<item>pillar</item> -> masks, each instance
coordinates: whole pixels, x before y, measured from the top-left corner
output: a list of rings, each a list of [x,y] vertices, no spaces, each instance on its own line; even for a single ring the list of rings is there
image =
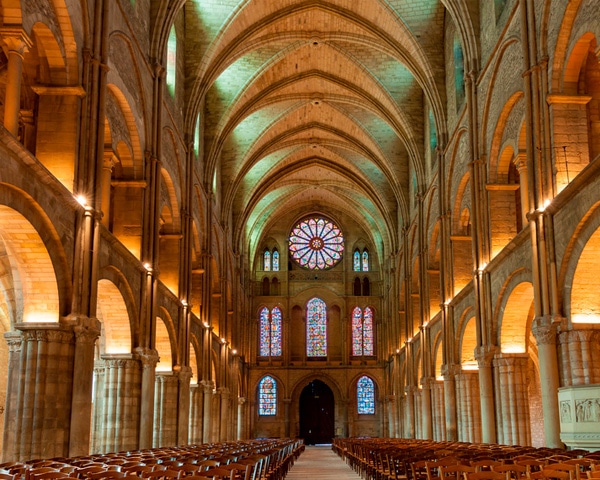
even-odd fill
[[[536,339],[538,350],[541,389],[542,393],[542,402],[546,447],[555,448],[562,448],[563,445],[560,439],[560,430],[558,394],[559,382],[557,353],[556,348],[557,329],[558,323],[548,316],[540,317],[534,319],[532,327],[532,332]]]
[[[475,348],[475,356],[478,362],[479,370],[479,395],[481,407],[482,441],[485,443],[496,443],[495,407],[494,400],[494,388],[492,367],[494,355],[496,351],[496,347],[492,345],[486,345]]]
[[[111,189],[112,171],[115,164],[115,158],[112,151],[105,151],[104,154],[102,174],[101,184],[102,190],[102,203],[101,207],[102,213],[102,223],[108,230],[110,226],[110,219]]]
[[[444,385],[444,402],[445,424],[445,440],[450,441],[458,441],[457,416],[457,405],[456,384],[455,380],[457,375],[460,371],[460,366],[453,364],[443,364],[441,369]]]
[[[139,448],[142,449],[152,448],[153,436],[153,422],[150,420],[154,418],[155,373],[155,369],[159,359],[158,353],[152,349],[140,348],[136,350],[137,355],[141,362],[142,366],[141,389],[141,394],[140,417],[146,420],[140,423],[139,436]]]
[[[432,379],[431,389],[432,399],[432,409],[433,439],[437,441],[441,441],[446,439],[445,424],[444,397],[444,382]]]
[[[197,384],[190,385],[190,423],[188,444],[198,444],[202,443],[202,431],[203,409],[203,389],[201,385]]]
[[[421,438],[426,439],[432,439],[433,437],[432,408],[431,393],[431,386],[433,379],[429,377],[421,378],[422,389],[421,387]]]
[[[494,359],[494,366],[498,373],[499,379],[499,411],[502,412],[499,439],[503,444],[520,445],[531,445],[527,375],[528,377],[529,354],[498,354]]]
[[[237,424],[237,440],[242,440],[247,438],[246,429],[245,427],[246,423],[246,417],[244,413],[245,411],[246,397],[238,397],[237,412],[238,419]],[[289,420],[288,422],[288,429],[289,427]],[[289,415],[289,408],[288,413]]]
[[[284,412],[284,436],[287,438],[291,437],[290,436],[290,409],[291,399],[287,398],[285,398],[284,400],[283,398]]]
[[[4,108],[4,126],[13,136],[18,137],[21,94],[21,90],[23,59],[24,54],[33,46],[32,42],[27,34],[22,28],[18,27],[4,27],[0,29],[0,34],[5,45],[8,51],[8,64]]]
[[[118,355],[103,355],[99,367],[104,369],[103,389],[96,393],[104,399],[98,404],[102,409],[96,417],[100,422],[95,426],[99,435],[98,448],[100,453],[137,449],[140,425],[152,422],[141,422],[145,417],[140,417],[139,410],[141,399],[141,363],[130,354],[120,354]]]
[[[72,406],[69,441],[69,456],[73,457],[77,456],[88,455],[90,451],[91,424],[90,419],[92,415],[92,385],[94,373],[95,340],[100,336],[101,328],[100,322],[96,319],[83,318],[75,328],[75,343]]]
[[[388,431],[387,435],[391,438],[397,438],[397,425],[396,412],[397,412],[395,404],[396,403],[396,399],[395,395],[389,395],[386,397],[387,403],[388,425]]]
[[[177,420],[178,398],[178,379],[177,375],[170,372],[157,372],[155,380],[154,413],[153,447],[159,447],[175,445],[177,440]]]
[[[214,384],[211,380],[205,380],[200,383],[203,389],[203,443],[210,443],[211,441],[212,410],[213,392]]]
[[[415,438],[415,399],[416,387],[412,386],[405,386],[406,404],[405,413],[406,419],[405,426],[404,437],[412,439]]]
[[[181,445],[188,444],[190,423],[190,405],[191,401],[190,380],[193,374],[192,370],[189,366],[184,366],[179,369],[177,377],[178,381],[177,432],[177,439],[176,444]]]
[[[228,435],[228,427],[230,420],[230,407],[229,403],[230,399],[230,393],[228,388],[222,387],[218,389],[219,406],[220,412],[219,437],[219,441],[222,442],[229,440]]]
[[[17,458],[16,452],[17,434],[16,430],[17,426],[17,418],[16,413],[18,410],[19,393],[21,384],[21,352],[23,345],[23,338],[20,332],[16,331],[9,331],[4,334],[9,349],[8,364],[7,393],[4,415],[4,428],[2,457],[3,461]]]

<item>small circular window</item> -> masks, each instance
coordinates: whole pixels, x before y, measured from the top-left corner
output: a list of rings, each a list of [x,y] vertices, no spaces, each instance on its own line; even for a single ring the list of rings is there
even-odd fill
[[[300,222],[292,229],[289,239],[289,248],[292,258],[301,266],[313,270],[320,270],[330,268],[337,264],[341,258],[344,247],[344,239],[341,230],[330,220],[320,217],[311,217],[305,219]]]

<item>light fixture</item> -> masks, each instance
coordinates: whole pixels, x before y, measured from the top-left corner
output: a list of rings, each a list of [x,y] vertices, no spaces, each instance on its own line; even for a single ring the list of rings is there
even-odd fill
[[[87,200],[85,196],[83,195],[79,195],[75,197],[77,201],[81,206],[86,207],[87,205]]]

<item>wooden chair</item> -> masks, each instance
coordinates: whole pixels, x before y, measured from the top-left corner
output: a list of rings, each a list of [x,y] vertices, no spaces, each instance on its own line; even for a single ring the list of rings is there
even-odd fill
[[[569,480],[580,480],[580,473],[579,466],[571,464],[560,462],[562,463],[551,463],[544,466],[542,470],[551,471],[558,471],[565,472],[569,474]]]
[[[506,480],[522,480],[526,478],[528,474],[529,470],[526,465],[512,464],[502,464],[502,465],[493,466],[493,470],[497,472],[502,473],[506,475]]]
[[[479,470],[481,471],[470,472],[465,474],[466,480],[508,480],[508,474],[491,470]]]
[[[565,471],[557,470],[551,470],[543,469],[538,471],[528,473],[528,478],[531,480],[570,480],[570,473]]]

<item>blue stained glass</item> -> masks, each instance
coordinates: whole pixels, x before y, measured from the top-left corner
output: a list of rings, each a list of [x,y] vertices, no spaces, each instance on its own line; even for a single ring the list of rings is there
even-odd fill
[[[282,356],[282,336],[281,332],[282,328],[282,315],[281,311],[279,307],[274,307],[271,313],[271,353],[270,351],[271,356]]]
[[[307,321],[306,340],[307,356],[312,357],[322,357],[327,356],[327,326],[326,305],[324,301],[318,298],[312,298],[307,304]]]
[[[318,217],[305,219],[299,223],[292,229],[289,239],[289,250],[293,258],[300,266],[312,269],[324,269],[332,267],[337,264],[342,257],[342,253],[344,248],[344,239],[341,230],[330,221],[323,218]]]
[[[362,256],[362,271],[366,271],[365,272],[369,271],[369,255],[367,250],[364,250]]]
[[[358,307],[354,307],[352,314],[352,356],[370,356],[374,355],[374,339],[373,316],[373,311],[370,307],[366,307],[364,312]]]
[[[361,271],[361,258],[359,250],[355,250],[355,251],[353,255],[353,270],[356,271]]]
[[[265,306],[260,313],[260,349],[259,347],[260,356],[282,356],[282,314],[279,307],[274,307],[271,313]]]
[[[277,381],[270,376],[264,376],[259,383],[259,416],[272,416],[276,415],[277,397]]]
[[[263,261],[264,259],[263,266],[263,270],[266,271],[270,271],[271,269],[271,254],[269,250],[267,250],[264,252]]]
[[[274,250],[272,256],[272,270],[275,271],[279,271],[279,255],[278,250]]]
[[[362,314],[362,310],[358,307],[354,307],[352,315],[352,356],[359,356],[363,355],[363,335]]]
[[[367,376],[362,376],[357,383],[357,394],[358,414],[375,414],[375,393],[373,380]]]

